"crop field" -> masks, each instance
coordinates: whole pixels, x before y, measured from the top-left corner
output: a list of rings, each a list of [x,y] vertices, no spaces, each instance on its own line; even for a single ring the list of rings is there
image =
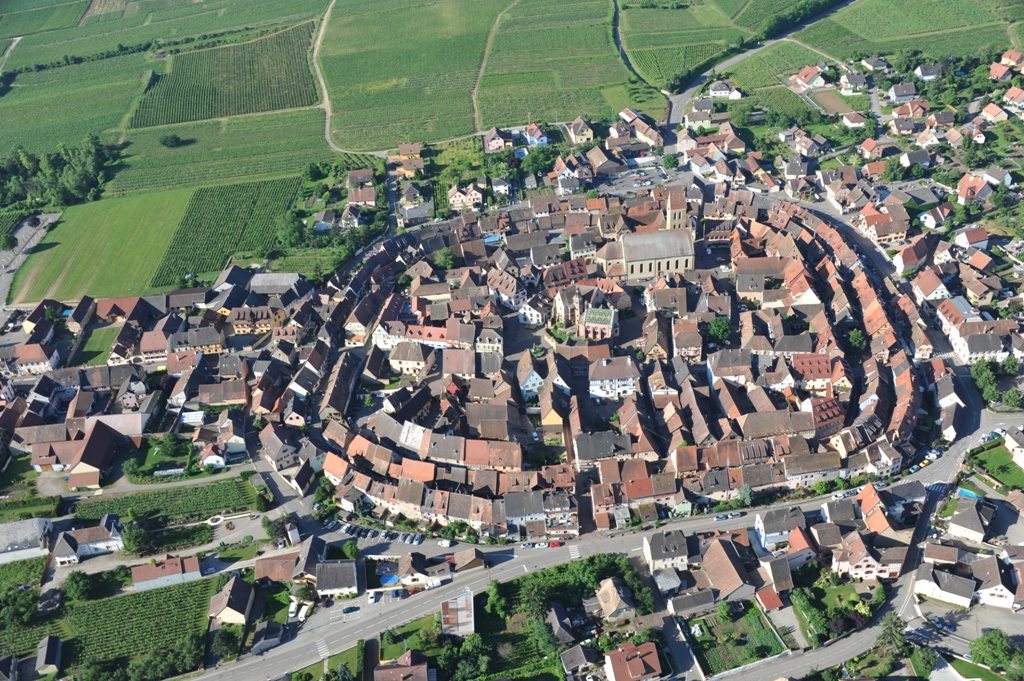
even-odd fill
[[[857,54],[891,54],[900,49],[915,49],[932,58],[942,58],[954,54],[965,56],[979,56],[1006,49],[1009,45],[1006,26],[997,15],[984,6],[984,0],[965,0],[956,3],[939,0],[915,0],[911,2],[888,4],[883,0],[867,0],[846,6],[827,18],[812,24],[796,34],[795,38],[836,58],[844,59]]]
[[[11,299],[23,302],[34,302],[46,297],[75,301],[86,293],[98,298],[148,295],[154,266],[164,254],[192,194],[191,188],[136,196],[108,199],[68,208],[57,225],[51,228],[15,275]]]
[[[13,626],[0,631],[0,650],[20,656],[31,655],[42,637],[49,634],[58,635],[65,643],[65,656],[62,664],[66,667],[84,660],[106,661],[121,658],[131,658],[146,652],[152,647],[171,648],[182,639],[205,630],[207,610],[216,580],[198,580],[177,585],[127,594],[113,598],[81,602],[65,605],[62,616],[35,620],[28,626]],[[74,638],[75,646],[67,645]]]
[[[735,17],[743,8],[747,4],[747,0],[711,0],[726,16]]]
[[[324,141],[324,111],[316,109],[184,124],[161,128],[129,130],[125,136],[123,165],[108,187],[108,193],[121,193],[214,182],[295,174],[311,161],[334,161],[336,156]],[[172,132],[187,141],[185,145],[168,149],[159,143],[159,138]]]
[[[508,5],[508,0],[438,0],[415,5],[399,0],[371,3],[360,0],[340,0],[333,9],[318,57],[332,105],[332,136],[342,148],[360,150],[392,148],[402,141],[438,139],[473,133],[475,125],[471,93],[482,60],[487,36],[498,13]]]
[[[5,13],[0,14],[0,38],[20,36],[33,33],[71,27],[75,26],[88,8],[88,0],[79,1],[8,13],[5,6],[0,5],[0,9],[5,9]]]
[[[689,70],[704,64],[723,51],[723,45],[715,42],[706,42],[674,47],[637,49],[629,52],[631,62],[644,79],[654,84],[664,86],[682,69]]]
[[[794,4],[794,0],[755,0],[747,5],[734,19],[735,23],[741,26],[756,30],[765,19],[775,14],[788,9]]]
[[[656,118],[664,113],[664,100],[641,83],[630,83],[630,74],[618,56],[611,32],[612,3],[608,0],[573,0],[557,3],[550,0],[522,0],[503,15],[492,43],[477,98],[483,129],[498,125],[526,124],[530,120],[568,120],[578,115],[599,120],[608,120],[617,113],[613,105],[622,100],[606,90],[619,89],[634,106]],[[579,16],[571,26],[565,26],[563,15],[568,10]]]
[[[80,520],[100,520],[104,514],[111,513],[123,516],[130,507],[139,518],[145,518],[160,525],[202,521],[219,513],[249,509],[255,501],[256,491],[249,482],[238,477],[208,484],[146,491],[114,497],[85,499],[77,505],[75,517]]]
[[[269,36],[242,44],[190,52],[175,56],[169,73],[159,76],[141,100],[132,118],[131,127],[145,127],[234,115],[308,106],[317,103],[317,94],[307,57],[314,24],[308,22]]]
[[[127,4],[121,18],[114,13],[109,20],[90,21],[83,26],[49,31],[26,36],[12,52],[6,68],[17,68],[55,61],[66,54],[72,56],[88,56],[116,49],[118,44],[128,46],[153,41],[193,37],[246,27],[291,25],[320,16],[330,0],[290,0],[286,4],[276,0],[205,0],[199,3],[188,1],[162,4],[145,0]],[[87,2],[83,2],[79,16],[84,13]]]
[[[62,68],[17,75],[9,91],[0,98],[0,149],[7,149],[20,144],[33,151],[51,151],[58,141],[77,142],[89,134],[96,134],[118,126],[133,98],[143,90],[143,74],[149,69],[142,54],[85,63]]]
[[[2,211],[0,214],[0,235],[9,233],[17,226],[22,218],[22,214],[18,212]]]
[[[275,221],[292,203],[299,184],[297,177],[266,181],[199,188],[193,195],[186,211],[151,281],[153,288],[174,285],[182,275],[202,273],[222,269],[228,256],[240,250],[271,249],[275,239]]]
[[[787,88],[781,85],[776,87],[765,88],[757,90],[756,95],[769,110],[773,110],[791,116],[795,115],[802,111],[810,108],[808,104],[797,95]]]
[[[11,586],[28,586],[37,587],[42,579],[47,558],[40,557],[31,559],[0,564],[0,591],[4,591]]]
[[[331,272],[338,256],[332,249],[289,249],[287,254],[272,260],[270,264],[270,270],[276,272],[297,272],[308,277],[317,272],[318,268],[320,272]]]
[[[819,61],[820,56],[796,43],[781,41],[741,61],[730,69],[729,74],[740,88],[748,92],[761,87],[766,87],[780,84],[784,76],[797,71],[804,66]]]

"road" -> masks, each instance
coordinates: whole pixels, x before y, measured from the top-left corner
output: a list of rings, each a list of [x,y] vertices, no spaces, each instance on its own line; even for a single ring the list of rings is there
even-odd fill
[[[0,302],[6,302],[8,297],[15,273],[30,253],[33,247],[37,245],[45,234],[47,226],[57,221],[61,213],[48,213],[37,216],[40,222],[36,227],[29,227],[26,219],[12,232],[19,242],[14,251],[0,253],[0,265],[3,269],[0,275]],[[0,317],[0,326],[4,325],[9,315],[8,309],[5,304],[3,308],[4,312]]]

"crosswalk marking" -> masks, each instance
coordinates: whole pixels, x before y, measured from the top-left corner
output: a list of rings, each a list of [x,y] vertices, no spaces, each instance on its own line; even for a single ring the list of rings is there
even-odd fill
[[[576,559],[580,559],[581,557],[580,551],[578,545],[570,545],[569,550],[570,558],[574,560]]]
[[[316,644],[317,650],[320,657],[322,659],[329,657],[329,649],[324,639],[317,639]]]

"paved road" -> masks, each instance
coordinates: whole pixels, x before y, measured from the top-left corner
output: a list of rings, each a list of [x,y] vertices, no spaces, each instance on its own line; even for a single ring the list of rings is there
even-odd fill
[[[13,232],[19,243],[14,251],[0,253],[0,298],[0,303],[6,303],[15,273],[20,266],[46,233],[46,227],[57,220],[61,214],[57,213],[39,215],[40,224],[35,227],[29,227],[24,219]],[[8,307],[4,304],[3,313],[0,317],[0,326],[6,323],[9,312]]]

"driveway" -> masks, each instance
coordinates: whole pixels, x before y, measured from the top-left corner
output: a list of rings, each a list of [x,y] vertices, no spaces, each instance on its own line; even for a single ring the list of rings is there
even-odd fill
[[[809,644],[805,639],[801,630],[794,610],[787,595],[783,601],[785,607],[773,611],[769,613],[769,617],[777,629],[782,633],[788,630],[794,638],[800,648],[807,648]]]

